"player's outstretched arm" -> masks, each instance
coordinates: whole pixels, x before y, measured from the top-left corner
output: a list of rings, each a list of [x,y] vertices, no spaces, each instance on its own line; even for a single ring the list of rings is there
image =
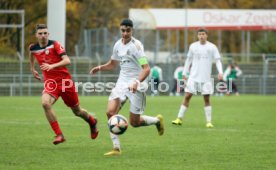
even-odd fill
[[[90,70],[90,74],[94,74],[98,72],[99,71],[106,71],[114,69],[118,64],[118,61],[114,60],[109,60],[106,64],[102,65],[97,65],[99,66],[94,67]]]

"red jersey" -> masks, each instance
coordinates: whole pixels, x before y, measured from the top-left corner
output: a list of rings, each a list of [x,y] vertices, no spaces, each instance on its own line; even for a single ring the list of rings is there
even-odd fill
[[[44,63],[52,64],[60,62],[62,60],[61,56],[66,55],[66,53],[65,49],[61,46],[59,42],[51,40],[49,40],[47,45],[44,47],[40,47],[38,43],[34,44],[31,44],[29,48],[29,49],[33,56],[34,55],[39,65],[42,65]],[[57,81],[59,80],[66,79],[71,79],[71,76],[68,70],[68,69],[65,66],[61,67],[55,68],[49,71],[42,70],[43,76],[45,81],[49,79],[53,79]]]

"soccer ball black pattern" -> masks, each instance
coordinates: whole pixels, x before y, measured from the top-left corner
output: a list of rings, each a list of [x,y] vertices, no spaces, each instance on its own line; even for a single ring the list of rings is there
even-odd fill
[[[128,128],[128,124],[127,120],[124,116],[117,114],[119,115],[115,115],[111,117],[108,121],[108,125],[110,132],[116,135],[120,135],[124,133],[127,129]]]

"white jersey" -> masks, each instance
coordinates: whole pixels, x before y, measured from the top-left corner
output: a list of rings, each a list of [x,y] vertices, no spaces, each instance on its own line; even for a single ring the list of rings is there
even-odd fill
[[[221,58],[218,50],[216,46],[212,43],[208,41],[206,41],[206,43],[202,45],[199,41],[198,41],[191,44],[188,51],[187,58],[186,62],[190,60],[192,65],[191,68],[189,76],[189,80],[192,80],[196,82],[202,82],[200,83],[209,82],[211,79],[212,65],[213,61]],[[189,65],[185,64],[184,72],[185,71],[186,73],[189,69]],[[183,74],[187,74],[185,73],[183,72]]]
[[[116,60],[120,62],[120,68],[121,68],[118,80],[109,97],[109,100],[113,100],[117,98],[118,98],[122,101],[126,100],[126,98],[128,98],[130,102],[130,112],[134,113],[135,114],[143,114],[145,106],[145,93],[140,90],[145,90],[140,87],[142,84],[139,86],[136,93],[129,91],[128,87],[132,82],[133,84],[134,80],[138,78],[140,73],[142,70],[142,68],[139,63],[139,59],[144,58],[145,58],[144,50],[143,47],[142,43],[138,40],[132,37],[130,42],[126,43],[128,44],[123,44],[121,39],[116,42],[113,49],[113,53],[111,57],[112,60]]]
[[[140,41],[132,37],[130,42],[126,43],[128,44],[123,44],[121,39],[116,42],[113,49],[113,53],[111,57],[112,60],[116,60],[120,62],[120,68],[121,68],[119,76],[117,83],[128,83],[133,80],[138,78],[139,75],[142,69],[140,65],[138,60],[143,57],[145,57],[145,55],[143,45]]]

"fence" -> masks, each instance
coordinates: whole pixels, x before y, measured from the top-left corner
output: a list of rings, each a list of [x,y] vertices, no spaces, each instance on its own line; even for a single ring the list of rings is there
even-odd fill
[[[184,57],[187,52],[185,49],[187,48],[187,42],[186,38],[184,44],[184,34],[187,32],[184,30],[144,30],[134,29],[134,34],[133,36],[142,42],[144,46],[144,49],[151,62],[156,63],[167,62],[161,58],[171,55],[176,55]],[[225,53],[230,50],[229,39],[224,37],[229,37],[229,31],[213,31],[208,35],[208,39],[217,45],[220,51],[224,53],[224,56],[234,58],[236,61],[246,63],[257,62],[255,61],[262,62],[262,54],[253,54],[256,40],[267,39],[269,31],[262,31],[254,32],[246,31],[248,32],[242,31],[236,32],[236,38],[235,36],[236,45],[235,49],[236,53]],[[109,60],[111,53],[112,55],[113,46],[118,39],[121,38],[120,32],[117,27],[112,29],[102,28],[96,29],[86,29],[83,34],[80,38],[79,43],[75,45],[76,56],[88,56],[92,59],[98,59],[95,57],[100,56],[100,60],[103,62]],[[189,44],[197,40],[197,35],[196,30],[189,30],[189,37],[188,42]],[[222,42],[226,40],[228,42]]]
[[[236,82],[239,88],[240,94],[276,94],[276,64],[273,59],[265,60],[263,63],[247,64],[240,64],[241,69],[243,70],[243,74]],[[24,74],[19,74],[19,62],[9,62],[5,63],[1,62],[0,67],[1,74],[0,75],[0,96],[17,96],[21,95],[26,96],[41,95],[43,88],[43,83],[33,78],[33,75],[30,74],[28,63],[23,63]],[[91,67],[97,65],[98,63],[91,60],[82,58],[80,59],[74,58],[70,67],[69,66],[69,70],[72,74],[73,78],[76,82],[82,83],[78,87],[78,91],[80,95],[88,96],[93,95],[108,95],[110,91],[106,90],[100,92],[94,87],[91,91],[91,82],[94,86],[96,82],[105,84],[109,82],[116,82],[118,75],[118,70],[111,72],[100,72],[97,74],[92,76],[88,74]],[[162,95],[168,95],[173,85],[173,74],[174,70],[179,64],[171,62],[168,59],[167,63],[161,63],[159,64],[163,71],[164,82],[166,82],[169,86],[169,91],[162,93]],[[90,91],[84,88],[84,84],[90,86]],[[215,67],[213,67],[213,73],[217,72]],[[151,89],[150,88],[148,92],[149,94]],[[216,79],[216,76],[213,77]]]

